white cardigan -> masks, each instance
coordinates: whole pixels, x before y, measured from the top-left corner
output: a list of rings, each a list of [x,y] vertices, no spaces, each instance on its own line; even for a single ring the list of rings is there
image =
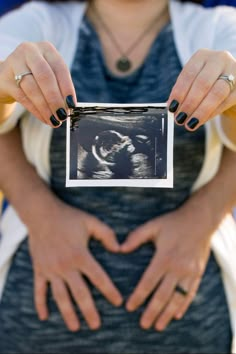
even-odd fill
[[[86,8],[86,3],[72,2],[50,4],[38,1],[28,3],[21,8],[3,17],[0,21],[0,60],[4,60],[22,41],[42,41],[47,40],[53,43],[63,56],[67,65],[71,67],[77,45],[78,33],[82,17]],[[189,3],[182,4],[175,0],[171,0],[170,5],[170,12],[173,25],[176,48],[183,66],[199,48],[207,48],[217,50],[229,50],[236,58],[236,10],[225,7],[205,10],[200,6]],[[14,127],[20,117],[22,121],[22,134],[24,150],[28,160],[35,166],[39,174],[47,182],[50,176],[49,149],[52,129],[27,113],[22,106],[18,105],[14,113],[5,123],[0,126],[0,134],[8,131]],[[236,227],[232,218],[229,214],[222,223],[212,239],[212,248],[221,268],[230,312],[232,328],[236,335]],[[0,244],[0,298],[4,287],[5,281],[12,257],[19,245],[27,234],[27,228],[20,220],[15,210],[10,205],[0,221],[0,231],[2,236]],[[215,174],[219,166],[223,144],[236,152],[236,146],[226,137],[221,128],[220,117],[216,118],[205,125],[207,139],[205,160],[201,171],[193,189],[197,189],[209,181]],[[236,343],[233,343],[232,353],[236,353]]]

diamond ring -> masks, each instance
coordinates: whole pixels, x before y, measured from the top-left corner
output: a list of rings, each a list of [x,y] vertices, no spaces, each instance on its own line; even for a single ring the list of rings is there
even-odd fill
[[[219,81],[220,79],[223,80],[228,83],[228,84],[230,88],[231,93],[234,89],[236,82],[235,76],[232,74],[228,75],[220,75],[218,78]]]
[[[26,72],[24,72],[20,74],[17,75],[16,74],[14,78],[18,87],[20,87],[20,83],[23,77],[27,75],[33,75],[32,72],[28,71]]]

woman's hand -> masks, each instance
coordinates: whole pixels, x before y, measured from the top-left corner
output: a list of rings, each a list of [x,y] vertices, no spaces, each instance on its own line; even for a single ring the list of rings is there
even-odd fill
[[[54,210],[50,210],[50,215],[47,219],[40,222],[40,218],[35,223],[35,218],[31,220],[32,228],[29,228],[29,240],[34,272],[35,294],[35,304],[40,320],[46,320],[48,316],[47,301],[47,292],[48,282],[50,285],[54,299],[68,328],[72,331],[77,331],[80,327],[80,323],[72,303],[71,296],[80,309],[86,321],[91,329],[97,329],[101,324],[100,317],[88,287],[83,276],[89,279],[92,284],[104,295],[106,299],[114,305],[118,306],[122,303],[122,299],[121,295],[108,276],[89,251],[88,246],[89,239],[92,237],[102,242],[105,248],[111,252],[117,252],[119,249],[119,245],[116,240],[114,232],[106,225],[93,216],[59,202],[58,206]]]
[[[222,75],[233,75],[236,79],[236,60],[228,51],[214,51],[206,49],[201,49],[195,53],[183,69],[179,76],[175,85],[172,90],[167,104],[171,112],[175,113],[175,120],[177,124],[184,125],[187,130],[193,131],[210,119],[217,115],[229,110],[236,105],[236,88],[231,89],[229,83],[224,80],[218,78]]]
[[[163,331],[172,319],[181,319],[191,303],[196,293],[208,260],[210,252],[210,243],[212,232],[212,226],[210,225],[208,213],[203,214],[196,204],[196,208],[188,208],[184,206],[176,211],[152,220],[135,230],[130,234],[125,242],[121,247],[121,251],[125,253],[132,252],[141,245],[148,242],[153,242],[156,248],[156,252],[126,305],[128,311],[134,311],[153,293],[151,299],[140,320],[140,324],[142,328],[147,329],[153,326],[156,330]],[[178,288],[183,289],[182,294]]]
[[[7,104],[15,102],[19,102],[29,111],[43,122],[57,128],[67,118],[68,108],[73,108],[76,101],[76,96],[70,73],[64,61],[58,52],[52,44],[48,42],[40,42],[36,43],[26,42],[18,46],[12,54],[4,61],[0,63],[0,103]],[[18,87],[14,76],[28,72],[32,73],[32,75],[23,76]]]

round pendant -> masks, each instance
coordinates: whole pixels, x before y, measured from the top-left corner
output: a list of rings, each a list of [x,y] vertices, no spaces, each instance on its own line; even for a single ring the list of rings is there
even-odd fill
[[[116,65],[117,69],[122,72],[125,72],[130,70],[132,65],[130,60],[126,57],[122,57],[117,61]]]

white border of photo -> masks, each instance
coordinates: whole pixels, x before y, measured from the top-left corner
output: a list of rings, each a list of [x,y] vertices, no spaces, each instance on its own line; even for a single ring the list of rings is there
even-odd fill
[[[173,188],[173,165],[174,131],[174,115],[167,110],[168,117],[167,118],[167,125],[168,129],[167,134],[167,177],[162,179],[158,178],[150,179],[106,179],[70,179],[70,134],[71,118],[68,118],[67,122],[66,147],[66,187],[130,187],[153,188]],[[111,104],[103,103],[105,104],[97,103],[77,103],[77,107],[87,108],[88,107],[99,107],[110,108],[119,107],[123,108],[128,107],[150,107],[161,108],[166,107],[166,103],[162,103],[128,104]]]

